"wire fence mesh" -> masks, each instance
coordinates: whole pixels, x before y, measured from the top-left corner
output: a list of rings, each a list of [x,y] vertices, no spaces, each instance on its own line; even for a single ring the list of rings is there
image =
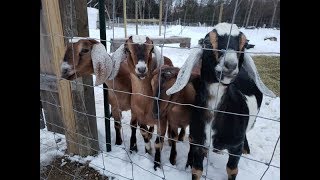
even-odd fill
[[[161,165],[161,174],[153,172],[153,169],[142,167],[139,163],[134,161],[131,157],[132,155],[124,141],[122,146],[114,145],[109,143],[111,146],[117,148],[113,151],[122,151],[127,155],[127,159],[114,156],[110,153],[99,149],[93,149],[101,154],[102,166],[91,162],[88,164],[98,169],[104,174],[106,172],[115,177],[120,177],[126,179],[141,179],[142,177],[135,176],[134,169],[138,168],[153,175],[155,178],[166,179],[165,167],[175,169],[182,173],[192,174],[191,170],[182,169],[172,166],[160,163]],[[278,123],[280,122],[280,118],[276,119],[267,117],[259,116],[256,114],[241,114],[232,112],[220,111],[215,108],[212,109],[188,104],[179,103],[172,101],[165,100],[160,98],[160,93],[156,96],[150,96],[140,93],[127,92],[111,88],[106,88],[94,86],[77,82],[76,80],[70,82],[93,88],[101,88],[109,91],[141,96],[155,100],[157,100],[159,108],[159,101],[161,101],[184,106],[191,106],[195,108],[199,108],[211,111],[242,116],[251,116],[258,117],[261,119]],[[131,177],[127,177],[109,170],[106,166],[105,157],[115,158],[131,165]],[[59,134],[53,133],[53,137],[54,145],[42,143],[51,141],[40,135],[40,144],[49,148],[55,149],[55,156],[66,153],[66,146],[62,147],[58,145],[62,138],[65,142],[72,141]],[[137,126],[137,127],[130,124],[102,116],[101,117],[93,114],[87,114],[86,108],[84,112],[73,109],[73,112],[87,116],[104,119],[108,121],[118,122],[123,126],[127,126],[148,133],[157,137],[161,137],[167,140],[179,142],[178,140],[170,138],[166,136],[161,136],[157,133],[150,132]],[[77,170],[72,173],[54,165],[50,165],[51,167],[45,178],[42,173],[39,178],[44,179],[48,179],[51,175],[52,171],[55,169],[67,175],[72,179],[87,179],[79,176],[79,171],[80,165],[77,163]],[[281,169],[280,166],[278,166],[271,164],[276,149],[280,139],[280,134],[274,147],[270,161],[267,162],[241,155],[241,158],[256,162],[268,166],[259,179],[263,178],[270,167]],[[41,123],[63,129],[67,133],[75,134],[84,138],[96,141],[102,144],[106,144],[106,142],[98,139],[94,139],[92,135],[89,137],[83,135],[76,132],[73,132],[63,127],[53,123],[45,121],[46,113],[44,109],[44,117],[40,119]],[[186,140],[184,143],[209,149],[218,153],[225,153],[231,156],[239,156],[234,154],[220,150],[210,146],[204,146],[206,145],[192,143]],[[59,109],[63,108],[51,93],[52,102],[44,100],[40,100],[42,104],[47,104],[55,107]],[[72,40],[74,39],[73,35],[70,37],[59,34],[40,34],[40,36],[54,36],[61,37]],[[239,53],[266,54],[281,54],[277,52],[256,52],[244,51],[246,52],[239,51]],[[205,173],[201,176],[206,179],[213,179],[207,175],[209,168],[209,157],[207,157],[207,164]],[[151,157],[138,152],[134,154],[154,162],[154,159]],[[162,47],[182,49],[178,47],[167,46],[163,44],[155,44],[161,48],[161,56],[163,56]],[[171,22],[167,22],[167,18],[168,4],[166,7],[164,26],[171,25]],[[81,146],[92,149],[92,147],[87,146],[78,142],[71,142]],[[42,128],[41,134],[52,134],[52,133]],[[76,158],[78,162],[84,162],[80,156]],[[111,41],[96,38],[92,38],[101,41],[105,41],[112,43]],[[203,49],[208,49],[216,51],[225,51],[225,50],[202,48]],[[83,95],[81,98],[84,108],[85,108],[84,99]],[[122,139],[125,139],[124,134],[125,134],[122,127]],[[166,39],[166,28],[164,31],[163,38]],[[232,18],[233,23],[235,19],[235,11]],[[58,82],[60,80],[64,78],[55,77]],[[47,74],[43,73],[39,76],[47,76]],[[189,49],[199,48],[201,47],[193,47]],[[74,1],[70,0],[71,6]],[[160,128],[160,124],[156,125]],[[105,140],[105,137],[101,138]],[[229,36],[230,38],[231,30]],[[54,162],[50,163],[54,164]]]

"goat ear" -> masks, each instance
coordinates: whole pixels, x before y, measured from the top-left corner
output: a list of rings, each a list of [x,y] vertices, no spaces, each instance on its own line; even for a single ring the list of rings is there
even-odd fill
[[[158,48],[154,45],[153,47],[153,51],[155,55],[157,63],[157,68],[161,67],[164,63],[164,58],[165,57],[161,56],[161,54]]]
[[[239,51],[244,51],[245,50],[245,46],[247,42],[247,39],[245,35],[241,32],[240,31],[239,38]]]
[[[175,82],[173,86],[166,91],[166,94],[169,95],[173,94],[183,89],[187,84],[191,75],[193,68],[197,63],[197,61],[201,58],[203,51],[203,50],[199,48],[196,48],[191,51],[189,56],[181,68],[177,76],[176,82]]]
[[[121,62],[126,59],[125,44],[122,44],[112,55],[112,57],[111,57],[113,61],[113,72],[112,70],[111,74],[108,79],[110,80],[115,78],[116,77],[118,73],[120,68]]]
[[[219,49],[218,48],[218,35],[216,31],[217,30],[214,30],[210,32],[209,35],[209,39],[213,49]],[[213,50],[214,56],[215,54],[216,59],[218,59],[218,51],[214,50]]]
[[[91,42],[93,44],[98,44],[99,42],[97,40],[93,39],[88,39],[90,43]]]
[[[103,84],[107,79],[110,75],[113,69],[113,64],[112,60],[109,55],[108,55],[104,45],[100,43],[96,44],[94,44],[92,50],[91,55],[93,66],[94,72],[96,76],[95,86]]]
[[[271,97],[276,97],[276,95],[269,89],[264,84],[260,78],[256,67],[253,60],[249,54],[245,53],[244,54],[244,60],[242,66],[247,72],[250,77],[251,78],[252,78],[260,91],[265,95]]]

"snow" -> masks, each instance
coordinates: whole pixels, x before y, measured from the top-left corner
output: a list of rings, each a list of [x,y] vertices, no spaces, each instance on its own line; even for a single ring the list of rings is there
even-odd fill
[[[130,111],[122,112],[123,145],[115,146],[115,133],[113,119],[111,117],[111,134],[112,152],[105,153],[105,127],[103,118],[97,118],[99,145],[104,152],[94,157],[90,156],[84,158],[77,156],[68,157],[72,160],[84,162],[90,160],[90,166],[97,170],[102,174],[115,177],[120,180],[125,179],[121,176],[138,179],[162,179],[151,173],[164,177],[161,169],[154,171],[153,167],[155,134],[151,140],[153,152],[152,156],[145,153],[144,146],[144,141],[138,129],[136,134],[137,138],[138,153],[126,154],[129,149],[131,130],[129,125],[131,116]],[[280,135],[280,123],[268,120],[258,117],[252,130],[247,133],[251,154],[243,156],[263,162],[269,162],[275,145],[277,140]],[[161,160],[164,165],[163,167],[166,179],[191,179],[191,168],[185,169],[189,147],[187,133],[184,142],[177,142],[177,162],[173,169],[169,161],[170,149],[167,140],[165,140],[161,156]],[[250,41],[249,43],[257,45],[249,52],[273,52],[280,53],[280,31],[271,29],[240,29]],[[63,135],[59,134],[54,134],[45,129],[40,131],[40,161],[42,166],[50,163],[55,155],[62,156],[66,148],[66,143]],[[196,46],[199,39],[204,37],[213,27],[192,27],[168,26],[166,36],[184,36],[191,37],[191,47]],[[226,166],[228,155],[209,152],[208,176],[210,179],[221,180],[227,179]],[[237,179],[253,180],[260,179],[267,167],[266,165],[247,159],[241,158],[239,164],[239,171]],[[280,97],[272,98],[264,96],[259,116],[280,120]],[[191,51],[187,48],[183,49],[164,47],[162,53],[173,61],[174,66],[181,67]],[[102,85],[94,87],[96,107],[96,116],[100,117],[104,117],[104,109]],[[93,8],[88,8],[89,28],[91,38],[99,38],[99,30],[95,27],[98,10]],[[148,26],[139,26],[139,33],[151,37],[158,37],[159,27],[150,25]],[[280,169],[271,166],[268,171],[264,176],[264,180],[275,180],[280,179]],[[280,141],[279,141],[271,164],[280,167]],[[124,29],[120,27],[115,27],[115,37],[124,38]],[[135,25],[128,25],[128,35],[135,35]],[[267,36],[274,36],[279,40],[276,42],[262,39]],[[205,158],[203,163],[204,167],[203,175],[206,175],[207,159]],[[112,37],[112,28],[107,31],[107,41]],[[55,139],[61,139],[58,143],[59,151],[56,147]],[[165,46],[179,47],[179,44],[170,44]],[[110,44],[108,41],[108,53]],[[134,162],[131,165],[130,161]]]

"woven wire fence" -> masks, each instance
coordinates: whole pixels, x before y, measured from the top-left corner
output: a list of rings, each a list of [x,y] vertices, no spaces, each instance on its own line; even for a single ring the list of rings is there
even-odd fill
[[[112,153],[97,149],[92,149],[100,153],[102,161],[102,166],[92,162],[88,164],[98,170],[108,177],[120,177],[126,179],[139,179],[144,178],[134,175],[134,171],[138,169],[145,171],[153,175],[155,179],[167,179],[166,176],[165,167],[174,169],[182,173],[192,174],[191,170],[181,169],[174,166],[165,164],[160,162],[161,175],[152,169],[143,167],[131,158],[135,155],[140,156],[154,162],[154,159],[148,155],[138,152],[134,154],[130,153],[126,144],[123,140],[123,146],[112,145],[112,143],[107,143],[99,139],[93,139],[95,138],[85,136],[76,132],[71,131],[66,128],[50,122],[45,121],[42,116],[39,120],[46,125],[50,125],[64,130],[64,132],[73,134],[101,143],[110,145],[113,147],[113,151],[122,151],[128,158],[123,158],[112,155]],[[75,80],[69,82],[93,88],[100,88],[114,93],[115,92],[146,97],[154,100],[158,100],[158,107],[160,101],[186,106],[191,106],[195,108],[200,108],[211,111],[242,116],[252,116],[259,117],[259,120],[271,121],[275,123],[280,123],[280,118],[276,119],[255,115],[257,114],[241,114],[232,112],[220,111],[215,108],[208,108],[192,105],[194,104],[184,104],[166,100],[160,98],[160,93],[156,96],[150,96],[140,93],[127,92],[110,88],[105,88],[98,86],[94,86],[87,84],[79,83],[76,78]],[[71,140],[65,138],[60,134],[41,129],[41,134],[46,134],[53,135],[52,143],[43,143],[51,140],[44,137],[40,137],[40,144],[54,150],[56,155],[60,154],[65,154],[66,152],[65,144],[61,144],[61,139],[63,139],[67,142]],[[131,164],[131,176],[127,177],[107,169],[105,163],[105,157],[114,158],[120,161]],[[127,123],[103,116],[97,116],[94,114],[88,114],[85,108],[84,97],[81,97],[82,100],[84,111],[73,109],[74,113],[78,113],[90,117],[101,118],[111,122],[117,122],[121,124],[121,126],[126,126],[150,133],[155,136],[164,138],[166,140],[179,141],[177,140],[148,131],[137,126],[133,126],[129,123]],[[278,144],[281,136],[279,135],[275,144],[273,150],[270,160],[267,162],[241,155],[241,159],[244,159],[265,165],[266,169],[259,179],[263,179],[263,178],[270,167],[280,169],[280,166],[278,166],[271,164]],[[60,167],[50,165],[50,169],[46,177],[40,176],[41,179],[47,179],[50,177],[50,173],[55,169],[69,175],[71,179],[83,179],[77,172],[73,173],[67,172]],[[190,144],[197,146],[206,148],[217,153],[225,153],[231,156],[239,156],[215,148],[210,145],[206,146],[201,144],[197,144],[186,141],[184,142]],[[52,102],[41,100],[40,101],[56,108],[60,110],[65,107],[60,106],[50,90]],[[65,38],[72,41],[75,38],[72,36],[70,37],[59,34],[39,34],[42,36],[56,36]],[[166,4],[163,39],[166,39],[166,29],[168,8],[168,4]],[[244,52],[240,51],[237,53],[266,54],[281,54],[276,52],[254,52],[246,51]],[[207,176],[209,164],[209,153],[208,153],[206,169],[202,176],[205,179],[213,179]],[[184,49],[184,48],[168,46],[161,44],[155,44],[161,48],[161,56],[163,56],[163,47],[171,48]],[[92,148],[77,142],[70,142],[90,149]],[[79,155],[78,157],[73,158],[79,162],[83,162],[82,158]],[[94,39],[111,43],[111,41],[95,38],[89,38]],[[235,10],[231,21],[233,23],[235,19]],[[124,140],[124,132],[122,127],[122,139]],[[45,72],[44,74],[40,74],[40,76],[49,76]],[[226,50],[210,49],[216,51],[224,51]],[[157,128],[161,128],[160,124],[156,124]],[[56,81],[63,79],[56,77]],[[199,48],[201,47],[193,47],[189,49]],[[74,1],[70,0],[71,6]],[[47,112],[43,109],[45,116]],[[209,48],[201,48],[205,50]],[[161,73],[161,67],[160,69],[160,75]],[[89,121],[88,117],[86,121]],[[229,36],[230,38],[231,30]],[[106,171],[108,175],[105,174]]]

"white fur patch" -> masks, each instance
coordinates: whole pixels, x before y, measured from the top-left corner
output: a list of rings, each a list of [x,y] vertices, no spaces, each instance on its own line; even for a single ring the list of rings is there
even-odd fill
[[[209,98],[207,103],[207,107],[211,109],[216,109],[218,106],[221,100],[221,98],[225,92],[226,90],[226,86],[223,86],[221,83],[219,86],[219,83],[211,83],[208,90],[209,92]],[[212,129],[212,121],[213,123],[214,119],[212,119],[208,122],[210,123],[205,124],[205,131],[206,137],[205,144],[207,147],[211,143],[213,139],[212,137],[215,133]],[[214,118],[214,111],[211,111],[211,113]],[[219,87],[219,92],[218,89],[218,85]],[[211,131],[211,135],[210,137],[210,133]],[[217,93],[218,91],[218,95]],[[211,142],[210,140],[211,138]]]
[[[145,148],[149,151],[151,148],[151,142],[150,141],[147,143],[145,143]]]
[[[276,95],[269,89],[264,84],[260,78],[260,77],[257,70],[253,60],[249,54],[245,53],[244,54],[244,63],[243,61],[242,67],[247,71],[249,76],[255,81],[255,83],[260,91],[265,95],[271,97],[276,97]]]
[[[187,84],[191,75],[192,70],[195,65],[199,59],[200,59],[203,52],[203,50],[198,48],[194,48],[196,49],[192,49],[189,56],[181,68],[178,74],[177,79],[173,86],[166,91],[166,94],[169,95],[176,93],[183,89]]]
[[[231,30],[231,36],[235,36],[239,35],[240,32],[236,24],[233,24],[233,25],[229,23],[220,23],[218,24],[212,28],[215,29],[219,35],[225,35],[225,34],[229,35],[230,33],[230,28]],[[232,25],[232,30],[231,28]]]
[[[246,96],[245,94],[246,100],[247,98],[246,103],[249,110],[249,115],[257,115],[258,113],[258,106],[256,98],[254,95],[250,96]],[[250,131],[253,127],[255,123],[256,119],[256,116],[249,116],[248,126],[247,127],[246,132]]]
[[[213,123],[212,119],[211,121],[208,122],[210,123],[206,123],[205,126],[205,133],[206,137],[205,141],[204,146],[209,146],[213,140],[212,136],[213,137],[215,133],[212,128],[212,121]],[[211,137],[210,135],[211,132]]]
[[[220,64],[222,63],[223,66],[225,62],[229,62],[233,64],[237,64],[238,62],[238,58],[236,52],[233,50],[227,50],[225,54],[219,58],[220,60],[221,63],[218,63]]]
[[[67,63],[68,62],[63,62],[61,65],[61,69],[62,71],[66,69],[69,70],[71,70],[72,66]]]
[[[141,74],[140,73],[138,69],[139,68],[146,68],[145,73],[149,70],[148,69],[145,62],[143,61],[138,61],[138,62],[135,67],[135,71],[137,74]]]
[[[225,86],[221,84],[219,86],[219,83],[211,83],[209,86],[209,94],[208,105],[207,103],[208,108],[215,109],[216,109],[216,106],[217,108],[221,100],[222,95],[224,94],[226,90],[226,86]],[[218,90],[219,87],[219,92]],[[213,111],[212,113],[214,113]]]
[[[157,63],[157,67],[161,67],[164,63],[164,58],[165,57],[161,56],[161,54],[157,47],[154,45],[154,47],[153,51],[156,58]]]
[[[137,43],[142,44],[146,42],[146,37],[148,36],[140,35],[133,35],[132,38],[133,43]]]

